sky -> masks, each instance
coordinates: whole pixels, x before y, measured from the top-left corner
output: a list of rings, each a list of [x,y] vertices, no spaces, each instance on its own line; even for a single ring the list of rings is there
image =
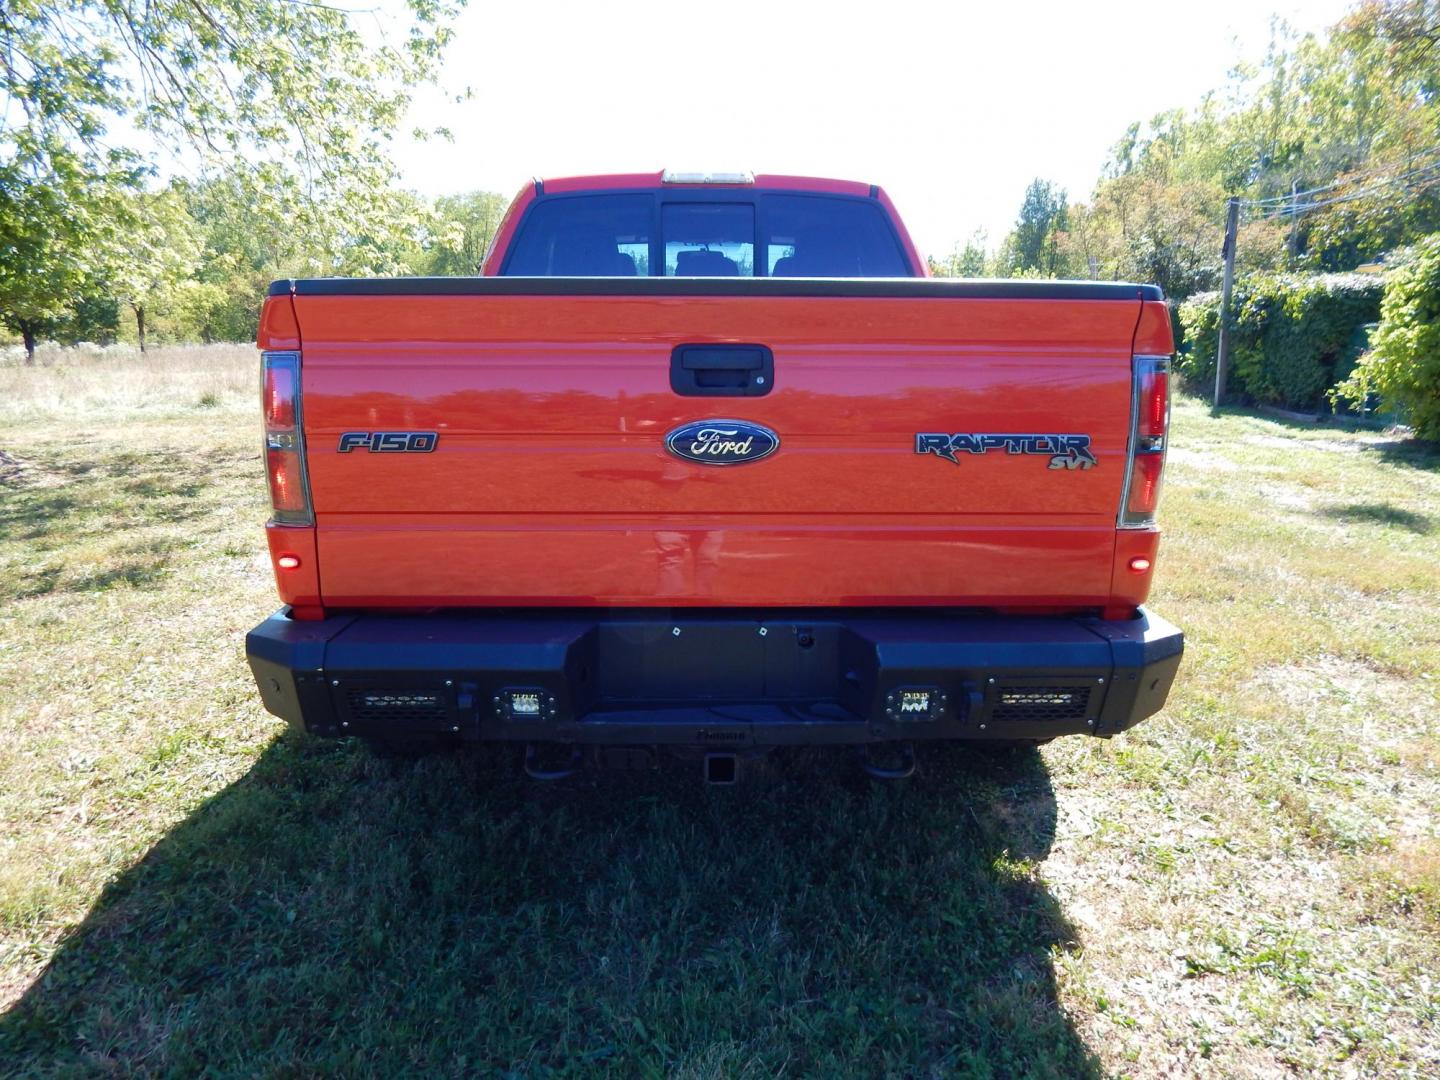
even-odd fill
[[[1274,14],[1301,30],[1324,30],[1351,5],[1347,0],[1221,0],[1041,3],[896,0],[818,4],[787,0],[711,2],[632,0],[495,4],[470,0],[448,52],[441,85],[418,93],[407,126],[448,126],[454,142],[401,140],[397,150],[405,184],[429,196],[479,189],[513,194],[529,177],[669,168],[819,175],[879,183],[892,196],[922,252],[940,257],[979,228],[994,247],[1013,224],[1027,183],[1038,176],[1058,182],[1075,202],[1087,199],[1109,150],[1131,123],[1170,108],[1189,106],[1224,83],[1236,61],[1262,59]],[[474,97],[456,104],[454,91],[467,87]]]

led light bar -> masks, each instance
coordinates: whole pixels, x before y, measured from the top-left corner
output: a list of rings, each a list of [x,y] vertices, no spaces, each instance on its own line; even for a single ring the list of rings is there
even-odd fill
[[[514,721],[530,721],[553,720],[557,715],[556,698],[544,689],[539,687],[505,688],[495,695],[492,702],[496,716],[503,720]]]
[[[939,719],[946,713],[949,696],[938,687],[898,687],[885,695],[886,715],[893,721],[931,721]]]

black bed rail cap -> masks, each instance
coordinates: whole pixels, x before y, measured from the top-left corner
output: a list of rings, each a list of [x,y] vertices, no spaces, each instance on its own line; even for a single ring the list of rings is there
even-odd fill
[[[525,277],[494,277],[391,277],[286,279],[272,282],[268,295],[327,296],[455,296],[459,295],[616,296],[731,296],[951,298],[1047,300],[1164,300],[1159,286],[1119,282],[1018,279],[855,278]]]

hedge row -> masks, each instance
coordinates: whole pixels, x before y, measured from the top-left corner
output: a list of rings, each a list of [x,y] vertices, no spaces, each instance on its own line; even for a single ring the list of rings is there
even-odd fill
[[[1378,394],[1382,408],[1406,420],[1420,437],[1440,440],[1440,234],[1430,234],[1408,250],[1395,253],[1394,269],[1388,274],[1378,330],[1373,336],[1372,348],[1337,391],[1336,398],[1358,405]]]
[[[1233,291],[1230,360],[1228,389],[1258,402],[1300,409],[1325,408],[1331,390],[1350,375],[1366,344],[1366,326],[1379,318],[1385,279],[1374,275],[1355,274],[1291,275],[1256,276],[1236,281]],[[1210,292],[1192,295],[1179,306],[1184,345],[1176,367],[1183,379],[1197,390],[1212,390],[1219,323],[1219,293]]]

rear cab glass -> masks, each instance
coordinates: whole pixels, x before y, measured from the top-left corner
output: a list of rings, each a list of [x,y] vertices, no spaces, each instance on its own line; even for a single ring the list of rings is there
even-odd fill
[[[662,236],[665,248],[665,276],[705,276],[709,277],[754,276],[755,207],[749,203],[683,203],[667,202],[662,205]]]
[[[914,277],[886,211],[875,201],[848,196],[753,192],[744,197],[706,198],[692,191],[653,193],[611,193],[554,196],[537,200],[522,220],[500,273],[507,276]]]
[[[516,276],[634,276],[647,274],[653,218],[653,200],[649,195],[608,194],[567,197],[541,201],[530,209],[512,245],[503,273]]]

